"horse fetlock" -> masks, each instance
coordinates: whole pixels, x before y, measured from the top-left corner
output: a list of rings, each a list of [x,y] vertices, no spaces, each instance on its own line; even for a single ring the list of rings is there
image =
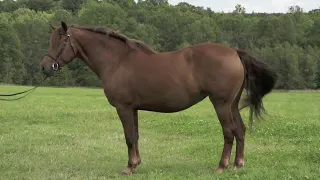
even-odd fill
[[[227,158],[225,158],[221,160],[219,164],[219,168],[226,169],[229,167],[229,159]]]
[[[130,161],[128,163],[128,167],[130,167],[134,169],[139,165],[141,164],[141,159],[137,157],[137,158],[130,159]]]
[[[137,165],[140,165],[142,161],[140,160],[142,159],[138,158],[137,163]]]
[[[236,169],[241,168],[243,167],[245,163],[244,164],[244,159],[242,158],[237,160],[236,160],[234,164],[234,166]]]

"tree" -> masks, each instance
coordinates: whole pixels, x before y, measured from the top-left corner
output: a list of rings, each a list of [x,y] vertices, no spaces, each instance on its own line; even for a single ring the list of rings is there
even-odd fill
[[[314,21],[313,25],[306,30],[306,34],[307,44],[309,44],[313,46],[320,46],[320,18]]]
[[[3,59],[0,63],[0,81],[4,83],[10,83],[21,84],[24,74],[24,69],[22,61],[22,56],[20,42],[18,37],[13,27],[9,24],[1,19],[0,24],[0,55],[1,59]]]
[[[123,31],[125,28],[126,23],[125,21],[127,18],[127,13],[117,5],[106,2],[102,2],[88,1],[88,2],[84,4],[78,14],[79,18],[79,23],[86,25],[103,26],[110,29]]]
[[[56,4],[54,0],[17,0],[17,2],[21,8],[26,8],[31,9],[37,11],[47,11],[54,7]]]
[[[16,30],[22,46],[23,59],[25,70],[29,76],[24,77],[24,83],[29,85],[34,84],[38,84],[42,77],[40,73],[39,62],[42,57],[47,53],[47,48],[49,44],[48,42],[49,38],[49,25],[48,23],[51,15],[44,13],[38,13],[32,10],[24,8],[20,8],[12,13],[14,21],[13,26]]]
[[[138,0],[138,3],[142,3],[142,2],[146,3],[151,4],[154,6],[162,5],[165,6],[169,5],[168,0]]]
[[[237,4],[235,7],[235,11],[234,9],[233,13],[240,14],[244,14],[246,12],[245,7],[241,6],[243,5]]]
[[[19,6],[17,2],[13,0],[3,0],[1,1],[0,2],[0,12],[11,12],[18,8],[18,6]]]
[[[65,8],[63,9],[73,12],[71,13],[75,13],[80,9],[81,5],[82,4],[86,2],[86,0],[61,0],[61,4],[62,8]]]
[[[249,50],[254,56],[267,62],[279,73],[279,79],[276,88],[287,89],[320,88],[320,13],[319,8],[306,12],[299,6],[288,6],[288,13],[247,13],[245,8],[238,3],[232,13],[221,13],[214,12],[209,8],[205,8],[182,2],[174,6],[169,4],[168,0],[56,0],[0,0],[0,20],[1,24],[0,31],[1,42],[0,51],[1,55],[0,70],[0,80],[9,83],[36,84],[43,78],[39,68],[39,61],[47,52],[49,44],[50,28],[49,23],[59,26],[61,20],[74,24],[97,26],[102,26],[113,30],[117,30],[131,38],[139,39],[145,42],[157,51],[170,51],[187,47],[198,43],[207,42],[221,43],[234,48]],[[52,79],[48,81],[45,85],[65,86],[63,85],[89,86],[100,87],[100,81],[90,69],[82,70],[86,66],[80,61],[74,61],[68,65]]]
[[[303,13],[303,8],[299,7],[301,6],[295,5],[294,6],[290,6],[288,9],[288,13]]]

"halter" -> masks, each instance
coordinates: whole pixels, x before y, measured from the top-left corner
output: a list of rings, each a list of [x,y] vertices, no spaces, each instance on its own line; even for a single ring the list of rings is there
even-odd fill
[[[63,42],[59,51],[56,58],[55,58],[52,56],[48,54],[44,55],[50,57],[51,59],[55,61],[52,65],[52,69],[53,71],[57,71],[60,67],[59,61],[67,45],[68,41],[69,41],[71,47],[74,54],[75,56],[75,53],[73,45],[70,40],[71,35],[69,34],[63,34],[61,35],[66,35],[67,37],[64,42]]]

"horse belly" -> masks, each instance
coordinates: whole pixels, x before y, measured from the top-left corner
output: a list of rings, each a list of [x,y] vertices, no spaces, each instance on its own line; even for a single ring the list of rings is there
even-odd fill
[[[178,94],[168,95],[154,99],[155,100],[149,101],[141,102],[139,109],[142,110],[158,112],[167,113],[172,113],[181,111],[187,109],[192,106],[203,100],[208,95],[206,95],[202,93],[190,94],[184,93],[180,93]],[[149,98],[152,99],[154,98]]]

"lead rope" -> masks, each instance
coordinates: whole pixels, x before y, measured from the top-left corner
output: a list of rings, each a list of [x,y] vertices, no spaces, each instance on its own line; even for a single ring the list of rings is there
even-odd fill
[[[0,100],[5,101],[13,101],[21,99],[29,95],[30,94],[44,82],[49,76],[54,71],[50,71],[52,72],[44,78],[39,84],[39,85],[36,86],[28,90],[27,90],[20,92],[9,94],[0,94],[0,97],[7,97],[16,96],[22,94],[26,94],[22,96],[17,98],[9,99],[4,98],[0,98]]]
[[[14,96],[26,93],[26,94],[22,96],[17,98],[11,99],[0,98],[0,100],[5,101],[13,101],[21,99],[27,96],[37,88],[51,75],[53,71],[57,71],[59,68],[59,63],[58,65],[61,56],[64,51],[68,40],[70,40],[70,35],[68,34],[66,34],[67,38],[63,43],[59,52],[56,59],[49,55],[45,55],[51,58],[56,61],[52,64],[52,68],[50,73],[36,86],[28,90],[16,93],[8,94],[0,94],[0,97],[7,97]],[[75,51],[72,48],[73,52]]]
[[[40,84],[36,86],[28,90],[27,90],[20,92],[9,94],[0,94],[0,97],[2,96],[3,97],[9,97],[18,95],[22,94],[26,94],[22,96],[17,98],[11,99],[0,98],[1,101],[13,101],[21,99],[29,95],[30,94],[37,88],[41,85],[42,85],[45,80],[51,75],[52,72],[54,72],[53,68],[50,73],[50,74],[49,74],[39,83]],[[76,75],[77,77],[78,75],[82,69],[83,68],[80,68]]]

